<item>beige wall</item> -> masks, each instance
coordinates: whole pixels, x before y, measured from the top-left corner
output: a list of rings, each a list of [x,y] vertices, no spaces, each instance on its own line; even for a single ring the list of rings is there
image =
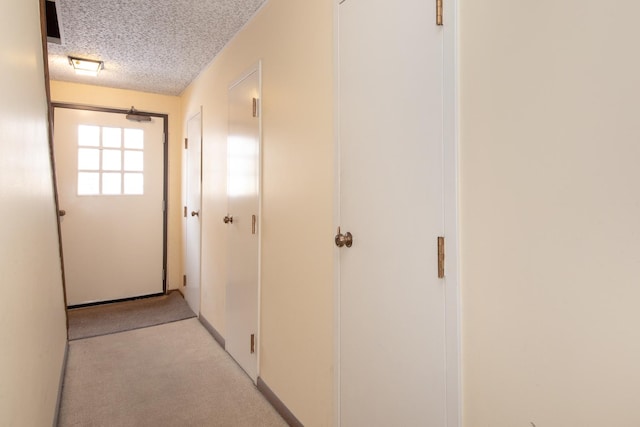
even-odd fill
[[[129,109],[133,105],[137,110],[169,115],[168,129],[169,151],[168,241],[167,284],[167,289],[176,289],[181,286],[182,278],[182,236],[181,165],[181,134],[182,122],[179,97],[88,85],[57,81],[51,81],[51,101],[123,109]]]
[[[225,229],[221,219],[226,213],[226,153],[227,91],[229,84],[261,59],[263,68],[263,184],[260,376],[306,426],[331,425],[333,413],[333,325],[333,248],[332,244],[333,180],[333,103],[332,0],[300,2],[289,0],[270,0],[254,19],[227,47],[184,93],[182,106],[185,122],[203,106],[204,139],[202,227],[202,313],[224,336],[225,278]]]
[[[638,51],[640,3],[629,0],[617,0],[606,4],[593,0],[519,2],[509,0],[461,0],[461,213],[464,425],[505,427],[640,426],[640,308],[640,166],[640,130],[638,114],[640,63]]]
[[[5,0],[0,7],[0,288],[0,422],[1,426],[50,426],[53,420],[66,341],[66,326],[56,220],[47,134],[48,125],[38,1]]]

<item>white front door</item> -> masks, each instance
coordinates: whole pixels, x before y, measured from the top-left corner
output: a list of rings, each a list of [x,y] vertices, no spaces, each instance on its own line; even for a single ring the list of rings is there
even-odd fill
[[[256,70],[229,89],[229,122],[227,172],[228,215],[226,219],[229,231],[228,242],[228,280],[226,290],[226,327],[225,348],[253,380],[257,380],[258,288],[259,272],[259,237],[260,147],[260,126],[259,109],[260,89],[259,70]]]
[[[163,293],[163,247],[164,239],[163,222],[164,128],[163,118],[154,117],[151,122],[129,122],[123,114],[62,108],[55,108],[55,136],[54,149],[60,207],[66,214],[61,217],[61,223],[67,302],[70,306]]]
[[[435,25],[435,3],[421,0],[347,0],[339,6],[339,65],[340,216],[341,234],[352,233],[353,246],[340,248],[340,421],[342,426],[417,426],[444,427],[446,423],[445,282],[437,276],[437,237],[443,235],[443,43],[441,28]]]
[[[184,209],[184,215],[186,224],[185,265],[184,293],[186,301],[195,313],[200,314],[200,300],[201,296],[200,287],[201,245],[201,201],[202,139],[201,112],[188,120],[187,127],[186,162],[186,205]]]

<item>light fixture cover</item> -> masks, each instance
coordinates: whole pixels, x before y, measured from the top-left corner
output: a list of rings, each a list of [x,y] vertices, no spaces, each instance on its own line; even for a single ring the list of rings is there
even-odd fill
[[[97,76],[100,70],[104,68],[104,64],[103,61],[92,60],[74,57],[68,56],[70,65],[72,65],[76,73],[76,74],[83,75]]]

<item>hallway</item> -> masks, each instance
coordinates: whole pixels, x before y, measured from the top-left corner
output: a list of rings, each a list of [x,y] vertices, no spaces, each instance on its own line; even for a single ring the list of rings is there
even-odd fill
[[[196,318],[161,325],[79,340],[70,341],[67,366],[64,381],[59,420],[59,427],[77,426],[287,426],[283,420],[262,396],[242,370],[209,334]]]
[[[269,0],[185,89],[172,95],[109,87],[105,78],[120,65],[106,56],[100,76],[76,82],[50,79],[42,2],[5,0],[0,8],[0,280],[3,296],[0,306],[0,426],[55,426],[69,347],[68,370],[60,425],[250,425],[277,419],[247,378],[194,319],[68,343],[60,215],[69,223],[75,211],[57,203],[52,103],[167,115],[168,176],[163,184],[169,197],[152,206],[167,213],[166,269],[157,263],[156,276],[168,290],[198,290],[202,298],[193,307],[199,318],[228,344],[233,331],[228,320],[232,307],[229,261],[230,227],[245,226],[259,242],[259,322],[255,331],[259,388],[276,407],[308,427],[396,425],[446,427],[531,427],[640,426],[640,310],[640,193],[639,58],[637,54],[639,1],[620,0],[605,7],[597,1],[537,2],[474,0],[383,2]],[[228,209],[229,86],[259,65],[263,71],[260,92],[245,111],[261,119],[261,204],[257,216],[244,221]],[[406,116],[418,124],[434,117],[421,109],[436,98],[422,96],[414,109],[397,90],[402,83],[422,88],[433,85],[453,95],[435,129],[448,141],[440,154],[406,155],[410,140],[423,147],[436,136],[423,130],[406,139],[397,132]],[[448,66],[439,73],[426,73],[422,37],[411,37],[411,46],[400,42],[426,26],[374,24],[367,19],[406,5],[422,8],[409,18],[436,14],[427,32],[442,35],[454,48],[440,50]],[[434,206],[424,196],[443,182],[415,176],[405,164],[423,172],[429,162],[449,159],[444,204],[443,233],[422,237],[427,217],[415,206]],[[201,120],[201,210],[184,201],[183,173],[188,152],[188,122],[199,113]],[[444,281],[431,286],[434,274],[411,273],[412,288],[447,293],[444,299],[457,305],[436,315],[449,331],[423,320],[432,299],[409,295],[403,275],[409,266],[434,270]],[[148,4],[144,12],[162,13],[161,38],[145,32],[145,39],[156,42],[193,30],[176,24],[168,11],[184,3],[91,2],[104,8]],[[344,75],[360,86],[348,105],[363,124],[351,134],[373,137],[344,157],[346,116]],[[201,224],[199,280],[185,272],[185,222],[196,218]],[[407,416],[406,408],[446,410],[446,421],[427,423],[417,416],[402,423],[384,422],[383,416]],[[378,289],[362,274],[348,274],[349,262],[368,274],[385,252],[391,254]],[[123,22],[111,39],[92,27],[89,32],[112,44],[136,43]],[[452,362],[432,375],[413,375],[418,369],[442,358],[443,339]],[[389,198],[353,165],[372,165],[377,178],[394,191]],[[371,54],[379,59],[361,72],[348,64]],[[372,207],[351,218],[342,212],[362,200]],[[351,199],[340,187],[350,179],[364,188]],[[423,340],[415,350],[417,331],[433,331],[439,341]],[[450,375],[441,394],[428,387],[444,373]],[[242,396],[256,401],[255,411],[234,406]],[[345,32],[363,39],[344,51]],[[379,64],[389,65],[410,78],[395,78]],[[363,107],[376,107],[385,116],[376,121]],[[377,355],[391,356],[385,364],[371,363]],[[395,236],[405,236],[412,246],[394,243]],[[174,71],[167,60],[155,71]],[[390,125],[386,133],[376,132],[378,123]],[[344,304],[343,289],[352,299],[353,305]],[[251,349],[250,335],[238,339]],[[70,74],[74,62],[61,59]]]

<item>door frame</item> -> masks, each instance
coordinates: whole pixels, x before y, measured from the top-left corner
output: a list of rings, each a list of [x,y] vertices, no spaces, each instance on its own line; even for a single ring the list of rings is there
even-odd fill
[[[446,409],[447,427],[459,427],[461,423],[461,328],[459,264],[459,210],[458,206],[459,186],[458,148],[459,144],[459,108],[458,87],[459,77],[458,54],[458,0],[444,1],[443,50],[443,190],[444,231],[446,239],[445,313],[446,395]],[[340,97],[339,14],[340,3],[358,0],[334,0],[333,5],[334,97],[334,209],[333,213],[334,231],[341,224],[340,217]],[[340,252],[334,248],[334,320],[333,324],[334,346],[334,425],[340,426],[341,401],[340,390],[341,381],[340,374],[340,326]]]
[[[128,300],[154,296],[163,295],[167,293],[167,262],[168,254],[167,241],[168,219],[168,118],[168,114],[145,112],[136,110],[136,114],[152,117],[161,118],[163,121],[163,190],[162,194],[163,200],[163,238],[162,293],[148,295],[140,297],[118,299],[117,301],[124,301]],[[60,108],[89,111],[119,114],[127,114],[130,110],[69,103],[54,102],[51,104],[53,125],[55,126],[55,109]],[[100,305],[116,301],[100,301],[99,302],[77,305],[69,308],[74,308],[87,306]],[[64,277],[64,263],[62,263],[62,273]],[[58,189],[55,188],[56,198],[58,197]],[[62,255],[62,240],[60,240],[61,252]],[[53,142],[55,145],[55,137]]]

